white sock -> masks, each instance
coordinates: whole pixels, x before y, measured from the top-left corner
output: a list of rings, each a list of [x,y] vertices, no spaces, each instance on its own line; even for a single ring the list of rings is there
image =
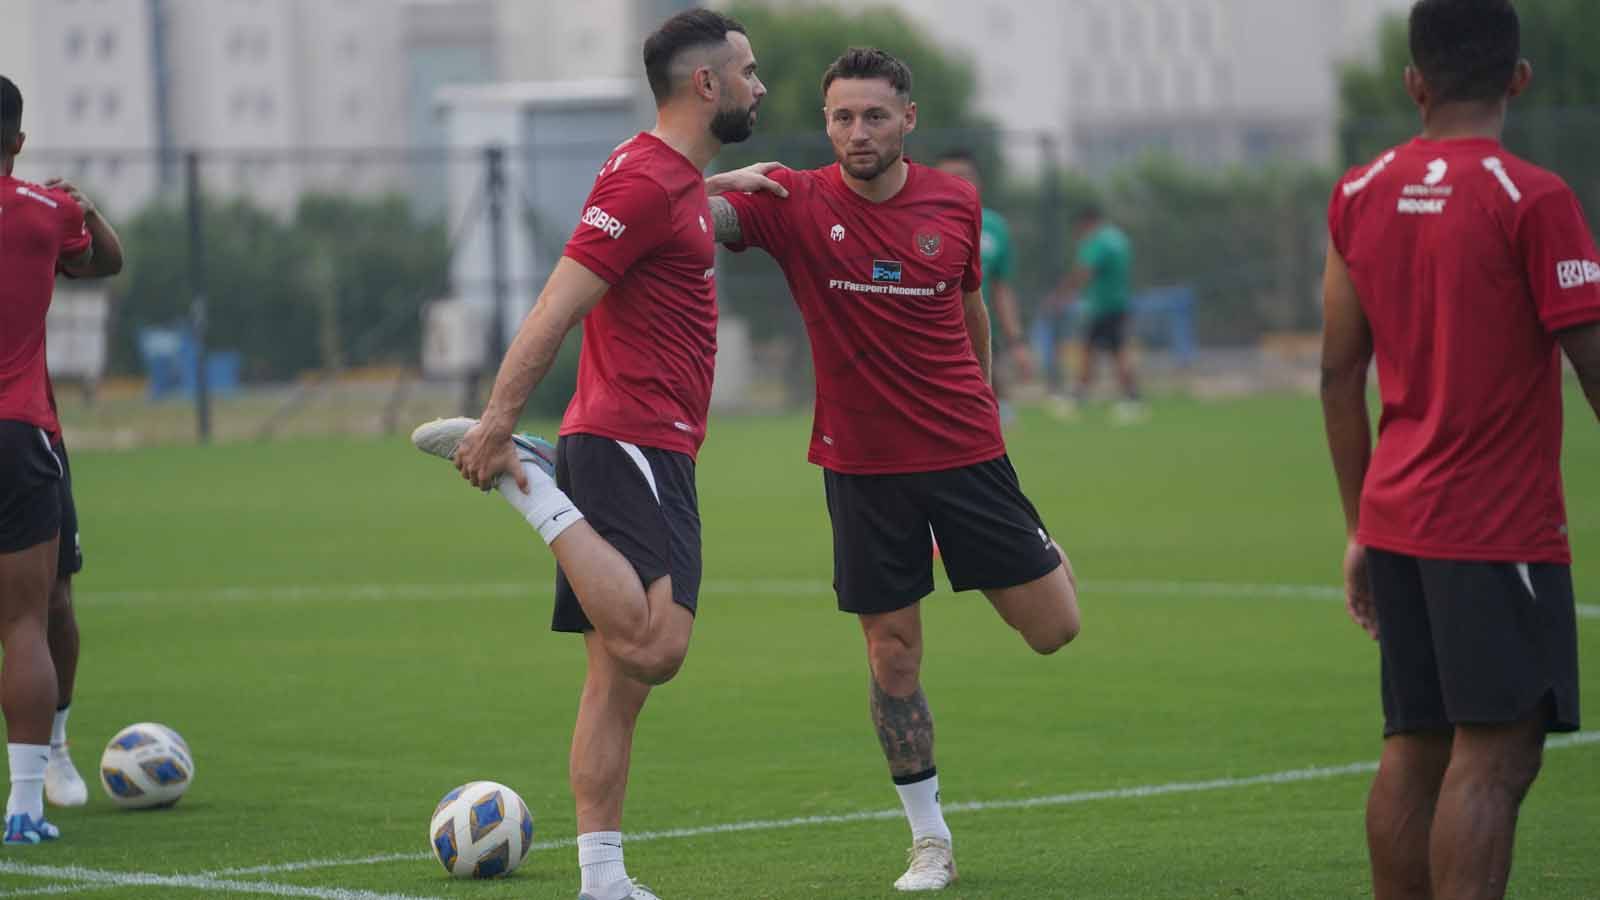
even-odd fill
[[[52,749],[61,748],[67,744],[67,724],[71,705],[58,709],[54,715],[50,744]]]
[[[940,802],[939,781],[935,770],[929,770],[927,776],[909,784],[897,784],[896,788],[911,827],[914,841],[930,837],[950,841],[952,836],[943,816]]]
[[[566,529],[583,518],[582,514],[548,474],[536,464],[524,462],[522,466],[530,490],[525,495],[513,477],[502,476],[496,486],[500,494],[536,529],[547,544],[553,543]]]
[[[620,832],[593,832],[578,836],[579,860],[582,880],[580,892],[591,893],[601,890],[627,878],[623,857],[622,836]]]
[[[35,821],[42,821],[44,808],[43,787],[45,771],[49,758],[49,746],[43,745],[7,743],[11,788],[6,810],[7,818],[19,813],[26,813]]]

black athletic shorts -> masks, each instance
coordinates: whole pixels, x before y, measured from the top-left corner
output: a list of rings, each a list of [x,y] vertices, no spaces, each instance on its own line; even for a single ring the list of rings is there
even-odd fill
[[[1117,353],[1125,346],[1126,336],[1127,313],[1124,311],[1102,315],[1092,319],[1089,324],[1087,334],[1087,342],[1090,347]]]
[[[834,584],[840,611],[856,614],[882,614],[909,607],[933,591],[933,539],[937,539],[947,574],[955,591],[1012,587],[1033,581],[1053,571],[1062,560],[1036,509],[1022,492],[1010,458],[1003,456],[987,462],[936,472],[883,475],[847,475],[824,469],[824,481],[834,540]]]
[[[77,513],[73,496],[70,462],[64,443],[57,441],[52,448],[61,463],[62,477],[59,486],[61,513],[59,552],[57,575],[58,579],[76,575],[83,570],[83,558]]]
[[[48,541],[60,534],[62,514],[58,484],[64,475],[61,463],[51,448],[49,438],[43,430],[31,424],[9,420],[0,420],[0,553],[18,552]]]
[[[674,602],[695,613],[702,574],[701,531],[693,460],[685,454],[584,434],[562,436],[557,447],[556,481],[600,536],[613,545],[633,566],[646,588],[662,577],[671,576]],[[561,632],[586,632],[593,628],[564,572],[558,566],[552,629]]]
[[[1567,565],[1463,562],[1422,559],[1369,548],[1370,577],[1380,634],[1381,686],[1386,735],[1445,730],[1457,725],[1507,724],[1527,718],[1548,697],[1553,699],[1548,731],[1576,731],[1580,725],[1575,600],[1570,570]]]

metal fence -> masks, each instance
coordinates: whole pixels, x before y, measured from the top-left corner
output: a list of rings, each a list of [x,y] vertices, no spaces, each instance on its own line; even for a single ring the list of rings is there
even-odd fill
[[[94,445],[397,431],[418,418],[479,409],[495,364],[560,254],[600,162],[615,140],[484,149],[216,151],[170,154],[40,151],[19,159],[20,178],[71,177],[105,208],[125,240],[129,269],[117,279],[98,285],[61,284],[51,325],[52,362],[70,435]],[[1016,248],[1015,285],[1026,319],[1040,319],[1075,250],[1070,225],[1074,209],[1094,200],[1131,234],[1135,248],[1135,290],[1149,298],[1139,330],[1147,357],[1226,368],[1259,359],[1260,347],[1316,332],[1326,204],[1336,169],[1292,164],[1200,172],[1156,155],[1134,160],[1099,181],[1073,173],[1048,136],[996,131],[916,133],[907,151],[921,161],[957,147],[976,153],[986,174],[985,204],[1008,218]],[[802,325],[775,264],[761,253],[722,254],[719,281],[724,323],[717,406],[725,410],[797,407],[810,401],[810,365]],[[720,165],[775,158],[797,167],[831,163],[831,152],[819,134],[765,136],[727,151]],[[530,405],[534,415],[558,416],[575,383],[576,339]],[[1408,133],[1404,122],[1346,125],[1346,153]],[[1540,154],[1581,167],[1548,127],[1526,141]],[[1600,113],[1566,119],[1590,138],[1600,137]],[[1181,312],[1198,347],[1172,346]],[[1000,160],[1022,156],[1038,162],[1030,170],[1006,170]]]

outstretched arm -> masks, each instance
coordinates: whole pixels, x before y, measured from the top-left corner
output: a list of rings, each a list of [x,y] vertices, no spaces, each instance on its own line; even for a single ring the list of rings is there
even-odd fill
[[[753,193],[761,191],[768,191],[781,198],[788,198],[789,192],[783,185],[766,175],[771,171],[783,166],[779,162],[763,162],[739,169],[710,176],[705,181],[714,223],[714,238],[719,243],[741,243],[743,236],[737,212],[731,203],[719,196],[729,192]]]
[[[1593,322],[1559,332],[1558,337],[1578,376],[1593,411],[1600,419],[1600,322]]]
[[[531,392],[548,373],[568,332],[600,301],[610,287],[605,280],[568,256],[560,259],[531,311],[523,322],[502,363],[487,406],[478,425],[464,437],[456,453],[457,468],[477,487],[487,490],[500,474],[510,472],[525,489],[524,475],[509,441]]]

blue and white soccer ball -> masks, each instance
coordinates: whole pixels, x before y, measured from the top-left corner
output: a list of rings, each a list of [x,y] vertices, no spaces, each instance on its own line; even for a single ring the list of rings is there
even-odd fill
[[[110,742],[101,758],[100,779],[111,801],[125,808],[146,808],[172,806],[182,797],[192,782],[195,772],[192,754],[185,740],[172,729],[158,723],[139,723],[123,728]]]
[[[525,803],[513,790],[496,782],[476,780],[449,791],[436,807],[430,826],[430,843],[436,858],[453,877],[492,878],[510,874],[524,861],[533,844],[533,819]]]

